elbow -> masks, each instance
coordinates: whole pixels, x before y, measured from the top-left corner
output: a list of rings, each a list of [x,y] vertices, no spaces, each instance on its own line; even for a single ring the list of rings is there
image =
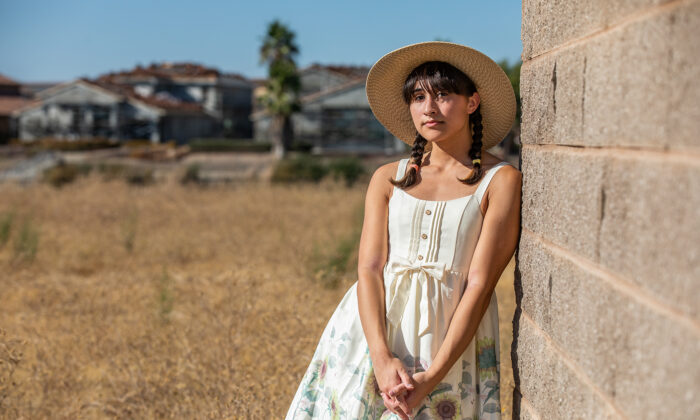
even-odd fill
[[[476,270],[470,270],[467,277],[467,281],[466,290],[474,291],[475,292],[480,293],[484,290],[488,289],[488,283],[486,276],[482,273]]]

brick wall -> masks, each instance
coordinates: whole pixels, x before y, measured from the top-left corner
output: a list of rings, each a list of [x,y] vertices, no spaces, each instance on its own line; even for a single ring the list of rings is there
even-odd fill
[[[606,0],[568,1],[523,0],[521,93],[523,102],[522,148],[523,193],[522,234],[517,254],[516,287],[518,306],[514,320],[513,366],[515,375],[514,419],[681,419],[700,418],[700,158],[700,1]]]

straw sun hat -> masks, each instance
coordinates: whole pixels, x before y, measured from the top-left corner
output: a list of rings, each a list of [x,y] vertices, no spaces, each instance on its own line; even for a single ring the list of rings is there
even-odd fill
[[[369,72],[366,84],[366,93],[371,108],[378,121],[398,138],[411,146],[415,141],[416,129],[411,117],[409,109],[402,96],[403,85],[411,71],[422,63],[430,61],[440,61],[448,63],[465,73],[474,83],[480,96],[483,127],[482,148],[486,150],[498,144],[509,131],[515,118],[516,106],[515,94],[509,79],[497,63],[479,51],[462,45],[446,42],[433,41],[409,45],[388,53],[376,62]],[[425,150],[430,150],[432,141],[427,143]]]

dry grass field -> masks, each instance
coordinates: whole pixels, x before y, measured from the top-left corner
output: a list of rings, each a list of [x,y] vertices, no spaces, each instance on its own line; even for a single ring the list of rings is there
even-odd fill
[[[339,184],[280,186],[254,183],[205,187],[185,187],[173,182],[140,187],[88,177],[58,189],[42,183],[26,187],[0,183],[0,417],[13,419],[138,418],[206,418],[279,419],[284,415],[327,320],[354,277],[355,256],[347,248],[356,240],[365,187],[346,188]],[[513,305],[511,264],[497,288],[503,330],[501,336],[503,406],[509,419],[512,384],[509,356]],[[324,272],[348,262],[348,271],[332,289]]]

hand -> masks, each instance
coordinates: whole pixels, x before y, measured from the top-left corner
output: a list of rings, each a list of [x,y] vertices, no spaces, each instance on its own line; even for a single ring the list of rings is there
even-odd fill
[[[374,365],[374,373],[377,380],[377,383],[387,408],[394,413],[399,414],[403,419],[408,420],[407,412],[408,408],[403,399],[402,394],[414,388],[410,377],[406,371],[402,362],[397,358],[393,357],[383,362],[380,362]],[[389,397],[389,392],[398,385],[403,385],[401,393],[394,392],[393,397]],[[401,398],[394,398],[397,396],[401,396]],[[397,408],[402,412],[400,414]]]
[[[406,398],[406,403],[410,410],[419,406],[425,397],[432,391],[436,384],[433,384],[426,372],[419,372],[414,374],[412,378],[413,390],[409,392]]]
[[[397,414],[401,419],[406,420],[410,420],[408,413],[412,413],[407,408],[403,394],[395,398],[389,397],[385,392],[381,392],[384,404],[387,409],[393,413]]]
[[[418,372],[413,375],[411,379],[412,389],[408,390],[408,394],[404,396],[401,393],[405,388],[404,382],[397,385],[389,391],[389,395],[399,395],[404,401],[406,405],[401,408],[406,412],[410,412],[415,408],[419,406],[421,402],[432,390],[434,386],[430,380],[428,374],[425,372]]]

